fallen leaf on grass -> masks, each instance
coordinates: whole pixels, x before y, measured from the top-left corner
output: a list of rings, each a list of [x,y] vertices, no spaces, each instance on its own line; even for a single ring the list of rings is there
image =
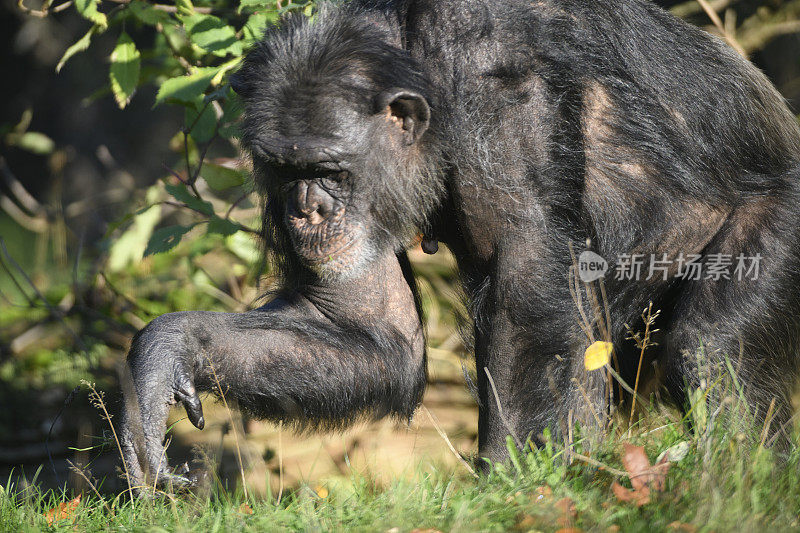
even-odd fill
[[[63,520],[68,520],[73,518],[75,512],[79,506],[81,500],[82,494],[80,494],[72,500],[58,504],[58,506],[47,511],[44,516],[49,526],[53,526],[54,523]]]
[[[622,462],[625,469],[629,474],[633,488],[637,490],[645,486],[649,486],[653,491],[663,491],[665,484],[666,474],[669,468],[670,464],[665,458],[660,462],[655,465],[651,466],[643,447],[624,443],[624,452],[622,458]]]
[[[631,502],[638,506],[649,504],[651,493],[664,491],[666,475],[670,465],[666,457],[662,458],[656,465],[651,465],[642,447],[624,443],[624,450],[622,456],[622,463],[629,476],[633,490],[627,489],[615,481],[612,485],[612,490],[619,501],[624,502]]]
[[[539,486],[534,489],[534,493],[532,497],[533,501],[538,502],[542,501],[552,496],[552,489],[548,486]]]
[[[615,481],[612,485],[612,491],[620,502],[628,503],[629,501],[639,507],[649,503],[650,499],[650,492],[648,487],[646,486],[640,489],[631,490],[624,487]]]
[[[559,517],[556,523],[563,528],[569,528],[577,514],[576,508],[574,502],[569,498],[565,497],[554,504],[559,513]]]
[[[669,530],[674,531],[678,531],[686,533],[695,533],[698,529],[696,527],[690,524],[683,523],[675,521],[667,525]]]
[[[254,512],[250,505],[246,503],[243,503],[239,506],[238,511],[241,514],[248,515],[252,515],[255,513]]]

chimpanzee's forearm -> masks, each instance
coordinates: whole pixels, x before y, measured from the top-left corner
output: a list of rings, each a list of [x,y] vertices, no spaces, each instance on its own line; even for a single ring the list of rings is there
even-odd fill
[[[391,414],[409,417],[417,405],[425,382],[425,372],[421,332],[417,338],[408,337],[385,319],[376,316],[371,323],[361,323],[343,318],[334,321],[322,315],[302,297],[298,296],[291,302],[277,301],[265,308],[242,314],[192,312],[175,318],[185,321],[185,352],[190,361],[197,390],[224,394],[254,414],[266,418],[307,423],[339,424],[350,421],[356,414],[369,413],[379,416]]]
[[[146,476],[167,475],[162,441],[170,403],[182,402],[191,421],[201,429],[204,423],[199,393],[207,391],[236,400],[240,406],[261,417],[314,426],[340,426],[361,415],[409,417],[419,402],[425,385],[425,359],[423,334],[413,294],[394,255],[389,254],[356,279],[341,280],[328,284],[321,282],[280,297],[261,308],[245,313],[182,312],[163,315],[152,322],[135,337],[128,359],[131,375],[122,427],[123,451],[135,482],[142,482]]]

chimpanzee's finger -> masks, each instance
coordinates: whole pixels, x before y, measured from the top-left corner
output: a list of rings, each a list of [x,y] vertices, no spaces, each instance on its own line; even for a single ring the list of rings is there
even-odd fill
[[[177,388],[175,395],[176,399],[181,402],[184,406],[188,417],[194,426],[202,430],[205,424],[204,419],[202,405],[194,385],[187,381]]]

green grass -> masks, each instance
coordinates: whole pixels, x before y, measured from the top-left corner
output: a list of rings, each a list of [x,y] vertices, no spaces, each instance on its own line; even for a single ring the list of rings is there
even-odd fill
[[[50,528],[43,514],[75,495],[43,493],[33,484],[26,488],[7,486],[0,491],[0,531],[35,531],[51,529],[69,531],[386,531],[396,527],[400,531],[431,528],[442,531],[554,531],[566,527],[605,531],[614,525],[624,531],[776,531],[800,529],[800,449],[793,447],[781,457],[762,445],[762,428],[754,427],[743,403],[717,380],[709,388],[694,395],[697,401],[686,419],[651,409],[630,431],[617,424],[608,431],[584,437],[576,436],[570,451],[592,459],[565,460],[565,446],[552,444],[527,453],[515,453],[508,465],[496,465],[488,475],[473,480],[465,468],[454,472],[420,464],[413,476],[382,486],[355,472],[348,483],[327,486],[323,497],[306,485],[284,494],[279,502],[274,494],[262,499],[245,499],[240,492],[215,487],[206,495],[188,494],[132,501],[124,494],[115,497],[86,494],[76,511]],[[618,501],[610,488],[614,480],[629,488],[629,480],[614,470],[624,470],[619,456],[624,442],[644,446],[651,463],[662,452],[680,443],[688,444],[689,452],[668,470],[665,489],[641,507]],[[254,513],[242,512],[242,504],[248,504]]]

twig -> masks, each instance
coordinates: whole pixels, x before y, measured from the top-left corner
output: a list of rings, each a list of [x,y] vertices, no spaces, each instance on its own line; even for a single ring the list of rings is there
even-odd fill
[[[422,405],[421,408],[428,416],[436,430],[446,443],[450,450],[459,461],[469,472],[476,479],[479,477],[474,470],[464,459],[458,451],[457,451],[445,432],[442,430],[433,414],[429,411],[425,405]]]
[[[730,33],[726,29],[722,21],[716,11],[708,4],[707,0],[696,0],[700,5],[728,43],[733,48],[743,57],[747,58],[747,54],[744,49]]]
[[[48,309],[52,315],[59,320],[83,353],[87,353],[87,349],[85,345],[78,335],[73,331],[65,321],[63,312],[59,309],[51,305],[50,303],[43,295],[22,268],[13,258],[7,250],[4,239],[0,236],[0,249],[7,260],[20,273],[31,288],[33,289],[37,296]],[[5,269],[8,271],[8,269],[5,265],[5,261],[2,261]]]
[[[177,7],[173,5],[169,5],[152,3],[148,5],[155,9],[156,9],[170,13],[177,13]],[[194,6],[193,9],[196,13],[209,14],[213,12],[212,8],[208,7],[202,7]],[[124,5],[130,4],[132,0],[108,0],[109,2]]]
[[[613,468],[591,458],[575,452],[572,452],[572,457],[581,461],[618,476],[629,477],[630,479],[630,475],[626,472]]]
[[[594,406],[590,399],[586,393],[583,387],[579,382],[577,378],[572,378],[572,381],[577,385],[578,389],[586,401],[594,416],[598,424],[598,427],[604,427],[598,415],[595,410]]]
[[[44,212],[45,208],[29,193],[13,173],[9,167],[5,158],[0,155],[0,170],[5,181],[9,189],[22,206],[30,212],[38,215]]]
[[[55,476],[57,485],[60,485],[60,481],[58,473],[55,466],[49,446],[49,442],[55,425],[62,415],[66,407],[70,405],[78,391],[80,390],[80,386],[76,386],[66,397],[65,400],[53,420],[49,428],[49,430],[45,440],[45,450],[48,456],[48,459]]]

